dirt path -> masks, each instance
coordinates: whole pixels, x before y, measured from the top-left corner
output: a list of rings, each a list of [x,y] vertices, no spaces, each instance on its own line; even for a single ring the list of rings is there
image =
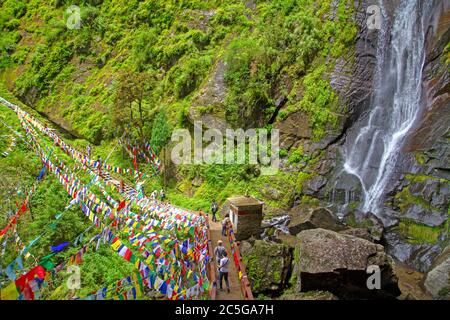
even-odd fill
[[[228,238],[221,235],[221,224],[217,222],[210,221],[211,242],[214,250],[218,240],[221,239],[223,242],[228,254],[229,259],[230,257],[229,269],[229,273],[230,293],[227,293],[226,286],[223,282],[223,290],[220,290],[219,282],[217,285],[217,291],[216,300],[242,300],[241,288],[233,258],[231,254],[231,250]],[[217,272],[217,279],[219,279],[219,276]]]
[[[426,291],[422,286],[424,274],[416,271],[400,263],[396,263],[394,266],[394,270],[399,279],[399,286],[402,294],[398,299],[405,300],[403,299],[422,300],[432,300],[432,298]]]

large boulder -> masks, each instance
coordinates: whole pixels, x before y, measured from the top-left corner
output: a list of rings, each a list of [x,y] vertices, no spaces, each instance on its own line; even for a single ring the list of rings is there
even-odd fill
[[[424,283],[425,287],[432,296],[436,299],[445,299],[450,300],[450,246],[447,246],[443,253],[438,257],[433,265],[432,269],[427,273]]]
[[[247,274],[254,294],[279,294],[285,287],[288,282],[288,276],[290,273],[292,257],[291,251],[287,245],[268,242],[260,240],[256,240],[251,248],[247,246],[242,251],[243,261],[246,266]]]
[[[368,229],[366,228],[351,228],[344,230],[339,232],[339,233],[349,235],[367,240],[373,242],[374,242],[374,240],[371,235]]]
[[[345,227],[330,210],[324,208],[310,209],[306,209],[300,206],[291,209],[289,213],[291,220],[289,226],[288,225],[290,234],[295,235],[299,233],[304,230],[319,228],[327,229],[335,231],[341,231],[345,229]]]
[[[322,290],[329,291],[340,298],[395,298],[401,293],[398,287],[398,280],[392,269],[393,261],[385,254],[383,246],[360,238],[323,229],[305,230],[298,234],[298,242],[295,248],[295,256],[292,283],[298,292],[305,292],[313,290]],[[370,290],[367,285],[368,279],[372,274],[368,272],[368,266],[379,266],[381,288]]]
[[[367,212],[363,212],[359,210],[355,210],[345,215],[344,220],[347,225],[356,228],[367,228],[372,238],[376,241],[380,241],[383,235],[384,229],[384,224],[381,218],[373,213]],[[396,223],[393,223],[388,226],[392,226]]]

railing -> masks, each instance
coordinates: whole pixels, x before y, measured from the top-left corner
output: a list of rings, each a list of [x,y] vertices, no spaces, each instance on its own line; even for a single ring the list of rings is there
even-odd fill
[[[211,301],[212,300],[216,300],[217,288],[215,260],[213,257],[213,253],[210,228],[208,216],[206,216],[207,231],[208,245],[208,251],[210,259],[210,261],[207,265],[207,274],[209,275],[210,285],[210,289],[209,293]]]
[[[253,295],[251,291],[250,283],[247,276],[246,271],[245,265],[243,264],[238,245],[237,246],[235,235],[231,226],[228,230],[228,237],[231,249],[239,279],[241,286],[241,290],[244,300],[254,300]]]

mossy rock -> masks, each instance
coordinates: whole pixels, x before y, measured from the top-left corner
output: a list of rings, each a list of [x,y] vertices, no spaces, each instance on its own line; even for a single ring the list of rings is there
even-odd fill
[[[276,295],[286,286],[291,267],[292,256],[289,247],[283,244],[270,243],[265,241],[257,240],[251,249],[246,250],[243,254],[243,261],[247,268],[247,273],[251,284],[252,290],[254,294],[263,294]]]

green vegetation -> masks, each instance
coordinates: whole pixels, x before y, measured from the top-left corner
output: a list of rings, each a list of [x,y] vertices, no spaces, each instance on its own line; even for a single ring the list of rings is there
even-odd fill
[[[434,244],[438,241],[439,236],[443,230],[441,227],[432,227],[416,223],[414,221],[406,219],[402,219],[399,224],[399,233],[409,242],[415,244],[421,244],[425,243]]]
[[[32,256],[27,259],[23,258],[23,266],[27,270],[35,266],[38,260],[50,253],[50,246],[59,244],[67,241],[71,243],[66,249],[54,255],[50,259],[51,264],[56,265],[66,262],[79,250],[81,245],[86,243],[90,238],[98,232],[82,213],[78,206],[65,209],[71,199],[66,192],[52,174],[46,173],[36,189],[27,207],[27,211],[18,219],[16,231],[22,243],[26,245],[36,241],[29,251]],[[0,161],[0,169],[2,173],[0,192],[1,203],[0,210],[0,218],[3,226],[9,219],[7,215],[17,212],[17,204],[21,205],[42,168],[42,164],[34,153],[21,138],[17,138],[17,145],[11,153]],[[106,247],[101,245],[98,251],[94,250],[95,245],[90,247],[89,252],[83,256],[83,262],[81,266],[81,278],[82,290],[76,294],[83,297],[105,285],[112,285],[118,280],[130,275],[133,271],[133,266]],[[68,292],[66,283],[70,275],[65,269],[52,278],[51,287],[41,290],[42,299],[66,299],[74,293]],[[22,133],[20,125],[15,114],[2,105],[0,109],[0,120],[4,123],[0,125],[0,145],[4,145],[4,136],[13,134],[11,130],[3,124],[7,124],[12,129]],[[1,267],[4,268],[16,258],[20,249],[13,241],[12,233],[8,232],[8,246],[1,260]],[[21,104],[0,85],[0,95],[19,105]],[[74,240],[83,233],[83,239],[76,246]],[[67,161],[66,156],[58,151],[58,157]],[[85,180],[86,176],[80,172],[81,177]],[[2,282],[6,279],[0,278]]]
[[[445,48],[444,51],[443,58],[444,62],[448,65],[450,65],[450,43],[448,43]]]
[[[342,57],[351,51],[357,28],[352,20],[353,2],[341,0],[335,7],[330,0],[317,2],[310,0],[257,1],[254,8],[240,1],[189,1],[169,3],[163,0],[153,1],[61,1],[46,3],[37,0],[27,1],[1,1],[0,30],[0,74],[8,89],[40,112],[44,112],[75,134],[97,145],[96,152],[105,158],[115,138],[121,137],[125,130],[134,141],[149,141],[158,150],[162,150],[170,136],[172,127],[189,127],[189,109],[194,98],[203,92],[202,88],[215,69],[219,60],[224,62],[225,99],[223,105],[207,105],[198,107],[202,115],[224,110],[227,121],[233,126],[256,127],[272,127],[271,121],[281,120],[298,110],[303,110],[310,118],[314,140],[318,140],[337,124],[338,100],[330,86],[328,76],[334,67],[332,58]],[[262,181],[256,173],[246,173],[255,169],[246,168],[235,170],[235,166],[224,166],[219,169],[206,167],[201,170],[205,185],[191,192],[194,198],[185,201],[178,191],[189,181],[188,175],[168,192],[181,204],[186,201],[191,208],[208,208],[207,199],[245,192],[260,196],[275,206],[287,206],[291,193],[279,200],[265,198],[260,191]],[[70,29],[65,26],[70,14],[65,11],[72,3],[81,7],[81,29]],[[293,163],[311,163],[311,156],[299,150],[279,151]],[[288,99],[282,110],[276,110],[274,98],[281,95]],[[299,180],[295,176],[281,177],[275,179],[289,182],[283,190]],[[124,164],[124,157],[112,154],[113,160]],[[153,179],[145,184],[150,188],[161,184]],[[233,172],[245,172],[239,176]],[[302,186],[294,185],[296,191]]]
[[[185,208],[208,211],[213,197],[221,203],[231,195],[248,194],[263,200],[268,208],[288,209],[296,196],[302,195],[302,184],[314,175],[312,168],[323,154],[308,154],[301,145],[292,150],[282,148],[279,154],[297,169],[288,173],[280,171],[275,176],[263,176],[256,165],[199,165],[172,167],[165,158],[173,128],[192,128],[192,109],[195,105],[201,115],[218,115],[232,127],[269,129],[295,112],[302,111],[310,122],[313,142],[317,142],[338,125],[339,115],[345,107],[340,104],[329,80],[336,58],[351,56],[357,29],[353,19],[353,1],[311,0],[251,1],[247,3],[236,0],[221,1],[215,0],[172,1],[160,0],[60,0],[52,1],[30,0],[0,0],[0,95],[15,103],[20,99],[34,115],[43,114],[69,132],[64,138],[79,149],[93,144],[93,157],[109,158],[111,163],[123,167],[131,167],[131,161],[117,141],[126,133],[133,143],[149,142],[160,154],[169,177],[159,176],[147,177],[144,187],[147,193],[164,187],[171,202]],[[58,213],[65,212],[58,226],[41,239],[32,252],[37,258],[47,255],[50,245],[64,241],[70,241],[90,225],[77,207],[64,212],[69,198],[53,177],[48,176],[39,184],[31,203],[33,217],[27,212],[17,228],[25,243],[32,240],[53,221]],[[2,174],[1,203],[9,198],[21,202],[25,196],[9,194],[20,184],[23,193],[30,188],[42,165],[34,154],[23,142],[19,142],[12,155],[0,161]],[[131,271],[127,264],[102,248],[87,254],[83,267],[83,295],[98,288],[97,284],[108,285]],[[74,17],[65,10],[71,5],[79,5],[81,12],[81,29],[69,29],[65,23]],[[62,285],[69,275],[63,274],[55,280],[56,290],[47,298],[62,298],[71,294]],[[211,94],[204,89],[212,81],[222,97],[206,97],[214,102],[196,106],[197,100]],[[20,126],[12,113],[1,107],[1,119],[20,131]],[[0,149],[8,144],[8,129],[0,125]],[[55,263],[65,260],[76,248],[72,248],[53,257]],[[139,171],[154,173],[149,164],[138,162]],[[1,221],[6,221],[6,213],[15,206],[9,204],[0,211]],[[316,206],[319,200],[303,195],[301,201]],[[14,257],[15,252],[7,251],[2,267]],[[223,64],[224,70],[215,77],[218,66]],[[94,230],[88,230],[86,238],[94,234]],[[285,103],[276,105],[281,96]]]

